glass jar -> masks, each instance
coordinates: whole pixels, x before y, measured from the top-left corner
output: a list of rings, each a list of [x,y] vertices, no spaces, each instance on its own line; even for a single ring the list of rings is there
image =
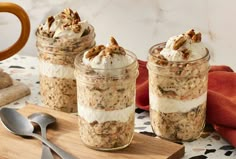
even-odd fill
[[[88,49],[95,45],[95,35],[93,26],[89,25],[90,31],[88,34],[78,38],[72,38],[70,39],[65,37],[59,38],[50,38],[40,35],[36,33],[36,37],[37,39],[36,44],[39,54],[39,64],[40,86],[40,93],[43,103],[44,104],[55,110],[71,113],[73,112],[77,112],[77,100],[76,81],[74,75],[74,60],[77,54],[81,54]]]
[[[85,145],[93,149],[100,150],[106,150],[104,151],[121,149],[127,147],[131,142],[133,137],[134,131],[135,105],[136,81],[138,73],[138,66],[136,56],[131,52],[126,50],[126,55],[130,60],[130,64],[125,67],[114,69],[93,69],[88,66],[82,64],[82,55],[77,55],[75,62],[75,75],[77,83],[77,97],[79,121],[79,126],[80,138]]]
[[[147,65],[149,73],[149,90],[150,112],[150,118],[152,127],[156,135],[163,138],[174,141],[191,141],[197,139],[200,135],[205,125],[206,110],[207,88],[208,80],[209,60],[210,58],[208,50],[206,48],[206,54],[201,58],[196,60],[188,61],[182,61],[178,62],[174,61],[165,61],[156,55],[165,47],[165,43],[154,45],[154,46],[150,48],[149,53],[148,63]]]

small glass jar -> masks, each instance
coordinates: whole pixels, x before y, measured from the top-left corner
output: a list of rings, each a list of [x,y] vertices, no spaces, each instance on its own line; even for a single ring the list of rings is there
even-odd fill
[[[92,69],[91,67],[87,66],[82,63],[82,55],[77,55],[75,62],[75,75],[77,83],[77,97],[79,121],[79,126],[80,138],[85,145],[93,149],[107,151],[121,149],[127,147],[131,142],[133,137],[134,131],[135,105],[136,81],[138,74],[138,66],[136,56],[131,52],[126,50],[126,56],[130,59],[130,63],[128,66],[115,69]]]
[[[95,45],[95,35],[93,26],[89,25],[89,30],[90,30],[88,34],[78,38],[68,38],[64,37],[60,38],[51,38],[40,35],[36,33],[36,37],[37,39],[36,44],[39,54],[39,64],[40,86],[40,93],[43,103],[44,104],[55,110],[71,113],[73,112],[77,112],[77,100],[76,81],[74,75],[74,60],[77,54],[81,54],[88,49]]]
[[[165,43],[154,45],[154,46],[150,48],[149,53],[148,63],[147,65],[149,73],[149,90],[150,112],[150,118],[152,127],[156,135],[163,138],[174,141],[191,141],[197,139],[200,135],[205,125],[206,110],[207,88],[208,80],[209,60],[210,58],[208,50],[206,48],[206,54],[201,58],[196,60],[188,61],[166,61],[156,55],[165,47]]]

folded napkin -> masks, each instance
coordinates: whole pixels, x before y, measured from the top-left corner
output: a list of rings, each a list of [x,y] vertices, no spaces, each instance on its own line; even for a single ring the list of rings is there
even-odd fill
[[[226,66],[211,66],[208,76],[209,77],[208,82],[207,108],[206,121],[214,126],[215,130],[224,138],[229,141],[232,145],[236,147],[236,74],[230,67]],[[145,110],[149,110],[148,84],[148,71],[146,67],[146,62],[139,60],[139,77],[137,78],[136,99],[136,105],[140,108]]]

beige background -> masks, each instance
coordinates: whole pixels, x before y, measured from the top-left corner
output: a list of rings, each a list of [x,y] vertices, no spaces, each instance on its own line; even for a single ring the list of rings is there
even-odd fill
[[[236,60],[235,56],[236,44],[236,21],[233,20],[236,13],[235,7],[236,1],[232,0],[223,1],[221,0],[56,0],[7,0],[13,2],[22,6],[28,12],[31,22],[31,34],[27,45],[21,50],[19,54],[26,55],[37,56],[37,51],[35,45],[35,37],[34,33],[36,28],[47,16],[58,12],[67,7],[77,10],[82,18],[87,20],[96,28],[96,40],[98,44],[106,44],[112,34],[122,46],[134,52],[141,59],[146,60],[149,48],[154,44],[164,41],[169,37],[173,35],[182,33],[191,28],[193,28],[203,33],[203,40],[209,49],[212,55],[211,64],[223,64],[228,65],[236,70]],[[20,24],[16,18],[9,14],[0,13],[0,49],[2,50],[14,42],[19,35],[20,29]]]

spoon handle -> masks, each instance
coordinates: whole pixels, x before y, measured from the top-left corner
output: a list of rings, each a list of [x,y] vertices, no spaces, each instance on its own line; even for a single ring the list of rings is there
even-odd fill
[[[32,132],[31,136],[36,138],[40,140],[54,151],[63,159],[77,159],[77,158],[68,153],[55,145],[46,139],[37,134],[33,133]]]
[[[50,149],[50,148],[43,143],[42,150],[41,159],[54,159],[54,158]],[[43,138],[47,139],[46,134],[46,126],[40,126],[41,130],[41,134]]]
[[[43,144],[42,151],[41,159],[54,159],[54,158],[49,147]]]

